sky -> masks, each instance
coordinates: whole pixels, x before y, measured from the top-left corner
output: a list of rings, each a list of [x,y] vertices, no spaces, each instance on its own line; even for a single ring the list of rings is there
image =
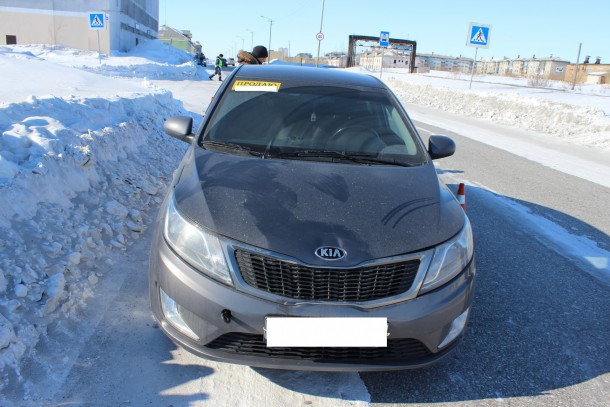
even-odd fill
[[[564,0],[525,0],[468,2],[451,0],[422,1],[388,0],[381,2],[358,0],[262,0],[255,2],[248,0],[234,0],[227,2],[203,2],[199,0],[160,0],[159,22],[181,30],[191,30],[193,39],[201,43],[206,56],[213,57],[220,53],[230,56],[235,54],[235,49],[251,49],[251,45],[269,45],[269,36],[271,27],[271,49],[289,48],[291,56],[303,52],[317,56],[318,44],[316,37],[322,23],[323,40],[320,45],[320,55],[335,51],[347,52],[349,34],[354,34],[379,37],[381,31],[389,31],[390,38],[416,40],[418,52],[474,58],[475,48],[466,46],[467,31],[471,22],[492,25],[488,49],[479,49],[477,58],[530,57],[558,57],[571,62],[576,62],[579,44],[582,43],[580,62],[589,54],[593,63],[598,55],[603,63],[610,63],[610,0],[589,0],[582,3]]]

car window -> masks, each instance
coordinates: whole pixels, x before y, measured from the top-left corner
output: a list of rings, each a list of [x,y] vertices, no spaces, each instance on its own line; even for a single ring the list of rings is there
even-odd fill
[[[426,155],[408,123],[408,119],[400,107],[390,96],[389,92],[341,87],[317,86],[286,86],[282,83],[279,91],[239,91],[232,88],[225,91],[204,130],[203,140],[239,144],[260,152],[333,151],[402,160],[411,164],[426,161]]]

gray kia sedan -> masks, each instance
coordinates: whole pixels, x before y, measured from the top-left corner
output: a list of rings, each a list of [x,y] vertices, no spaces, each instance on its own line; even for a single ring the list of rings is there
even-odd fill
[[[191,118],[182,116],[165,120],[165,132],[190,144],[160,210],[151,247],[149,282],[153,314],[163,331],[175,342],[204,358],[253,366],[290,369],[359,371],[416,368],[438,361],[454,349],[465,331],[473,296],[475,270],[473,240],[470,222],[450,190],[439,181],[432,160],[453,155],[456,146],[450,138],[438,135],[430,136],[427,148],[399,101],[383,82],[372,76],[338,70],[285,66],[248,66],[238,66],[221,85],[196,132]]]

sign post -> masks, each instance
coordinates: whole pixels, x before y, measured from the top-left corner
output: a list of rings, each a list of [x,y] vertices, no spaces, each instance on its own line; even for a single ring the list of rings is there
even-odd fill
[[[385,48],[389,47],[389,40],[390,42],[389,36],[389,32],[383,31],[381,31],[380,35],[379,46],[383,48]],[[385,51],[382,50],[381,55],[381,57],[380,80],[382,76],[383,67],[383,64]]]
[[[99,31],[106,28],[105,17],[104,12],[89,12],[89,30],[97,30],[98,50],[99,63],[101,64],[101,51]]]
[[[324,38],[324,35],[322,31],[323,22],[324,8],[324,0],[322,0],[322,9],[321,18],[320,29],[318,33],[316,34],[316,38],[318,41],[318,49],[316,61],[316,68],[318,68],[319,62],[319,58],[321,42]]]
[[[316,68],[318,68],[319,61],[319,57],[321,41],[324,39],[324,35],[321,31],[316,34],[316,38],[318,41],[318,52],[316,60]]]
[[[468,32],[468,36],[466,45],[469,46],[476,47],[474,60],[471,71],[471,76],[469,86],[470,90],[477,58],[478,48],[489,48],[489,38],[491,30],[491,25],[481,24],[471,22],[469,28]]]

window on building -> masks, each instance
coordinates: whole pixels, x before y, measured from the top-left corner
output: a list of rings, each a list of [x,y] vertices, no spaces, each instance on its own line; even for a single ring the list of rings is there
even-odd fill
[[[6,44],[9,45],[16,45],[17,43],[17,37],[14,35],[6,35]]]

